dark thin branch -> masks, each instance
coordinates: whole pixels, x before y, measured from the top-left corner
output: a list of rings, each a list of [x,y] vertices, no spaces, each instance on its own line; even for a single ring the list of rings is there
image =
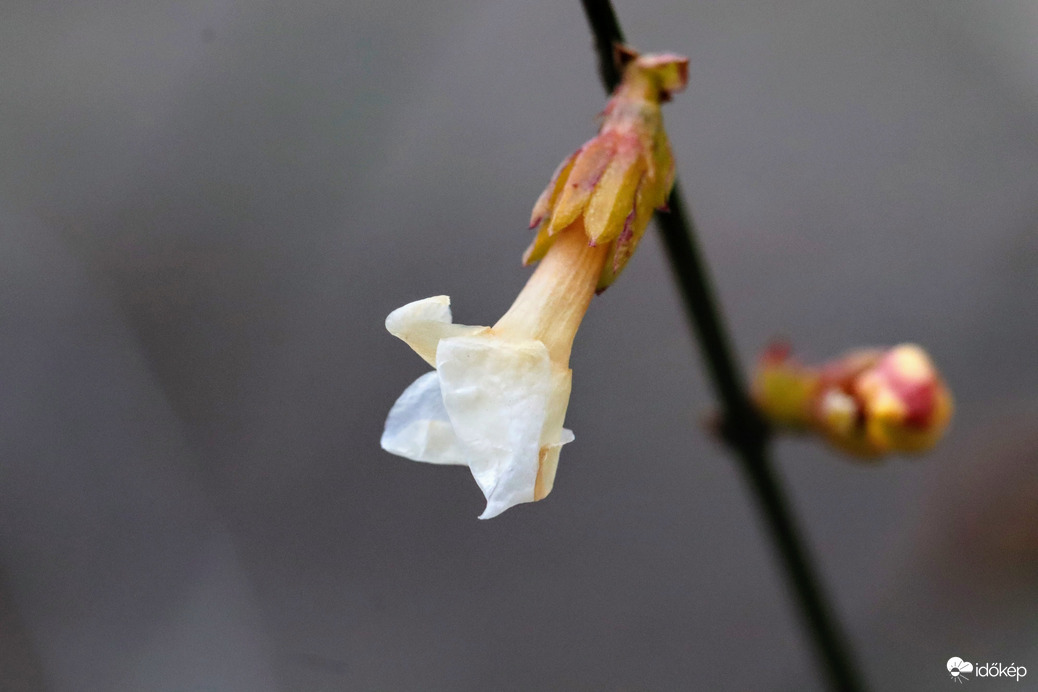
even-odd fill
[[[594,36],[596,53],[599,60],[599,73],[607,92],[611,93],[619,82],[621,74],[614,60],[614,45],[625,41],[616,16],[610,2],[594,2],[586,0],[582,0],[582,4]]]
[[[719,310],[710,278],[695,239],[695,228],[676,181],[669,199],[669,213],[656,214],[657,224],[693,330],[700,347],[715,393],[721,404],[723,437],[740,464],[749,483],[803,619],[832,689],[850,692],[864,690],[863,679],[855,666],[850,650],[829,606],[796,525],[790,505],[768,459],[768,427],[750,400]],[[581,0],[594,35],[600,74],[607,91],[612,92],[621,77],[614,61],[614,45],[624,40],[614,11],[609,0]]]

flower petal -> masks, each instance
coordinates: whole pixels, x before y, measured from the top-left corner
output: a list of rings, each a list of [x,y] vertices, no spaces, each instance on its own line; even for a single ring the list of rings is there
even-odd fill
[[[544,499],[552,491],[557,470],[561,447],[576,439],[569,429],[563,428],[558,442],[540,448],[539,467],[535,487],[535,500]]]
[[[572,373],[570,369],[554,365],[552,375],[551,391],[547,409],[545,422],[541,432],[540,442],[539,467],[535,487],[535,500],[544,499],[553,488],[561,447],[574,439],[573,432],[562,427],[568,405],[571,389]]]
[[[456,435],[471,452],[468,465],[487,500],[487,508],[480,518],[490,518],[517,504],[534,501],[540,454],[541,438],[551,401],[552,367],[547,348],[541,342],[533,340],[515,341],[482,336],[450,338],[441,342],[437,352],[437,365],[445,406]]]
[[[450,297],[441,295],[409,303],[391,312],[386,319],[386,328],[390,333],[404,341],[430,365],[435,366],[437,345],[441,339],[456,336],[476,334],[489,328],[483,327],[451,324]]]
[[[405,390],[393,406],[387,418],[381,441],[382,448],[391,453],[416,461],[443,464],[468,465],[469,452],[457,438],[443,402],[438,374],[434,371],[421,376]]]

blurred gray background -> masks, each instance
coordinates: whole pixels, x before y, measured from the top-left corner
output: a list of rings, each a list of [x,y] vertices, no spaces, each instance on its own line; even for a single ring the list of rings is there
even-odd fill
[[[820,690],[811,654],[737,469],[699,425],[713,405],[659,243],[651,232],[619,283],[594,301],[573,351],[574,388],[567,425],[575,431],[550,498],[481,523],[482,498],[468,471],[415,464],[383,453],[377,443],[388,407],[426,365],[382,328],[386,313],[409,300],[449,293],[459,322],[489,325],[507,308],[529,273],[519,264],[529,209],[559,160],[590,136],[603,101],[586,24],[577,2],[266,2],[145,0],[86,3],[13,0],[0,9],[0,685],[3,690]],[[855,345],[918,341],[929,348],[957,395],[958,413],[948,440],[926,458],[857,466],[808,441],[780,441],[775,455],[818,563],[874,690],[948,690],[947,658],[1029,666],[1023,682],[970,681],[985,690],[1033,688],[1038,669],[1038,9],[1028,0],[885,0],[745,2],[617,2],[628,39],[641,50],[675,50],[691,57],[690,85],[665,111],[678,166],[744,364],[776,333],[789,337],[806,359],[825,359]]]

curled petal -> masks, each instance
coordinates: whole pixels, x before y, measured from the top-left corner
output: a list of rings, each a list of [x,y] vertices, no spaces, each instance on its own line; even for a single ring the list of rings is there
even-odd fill
[[[386,319],[386,328],[390,333],[404,341],[429,364],[435,366],[437,345],[441,339],[457,336],[476,334],[487,331],[487,327],[460,325],[453,324],[449,297],[441,295],[413,302],[396,309]]]

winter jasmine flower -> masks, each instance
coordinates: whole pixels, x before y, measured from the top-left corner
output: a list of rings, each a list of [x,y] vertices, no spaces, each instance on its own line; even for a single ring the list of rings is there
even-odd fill
[[[603,290],[616,278],[642,236],[654,208],[663,205],[673,183],[673,164],[659,110],[660,103],[686,84],[687,59],[671,55],[641,56],[626,50],[621,53],[626,64],[623,78],[605,109],[600,134],[563,162],[535,206],[531,226],[539,231],[523,262],[541,262],[509,310],[491,327],[453,324],[448,296],[439,296],[410,303],[389,314],[386,329],[409,345],[436,370],[419,377],[399,398],[389,413],[381,443],[387,451],[419,462],[468,466],[488,502],[481,518],[492,518],[514,505],[544,499],[553,488],[561,447],[575,438],[563,425],[571,388],[570,354],[575,334],[596,290]]]
[[[513,505],[543,499],[552,490],[561,447],[575,438],[562,426],[569,400],[572,373],[568,366],[573,339],[596,287],[606,256],[606,248],[589,246],[579,228],[562,233],[509,310],[493,327],[453,325],[447,296],[441,296],[410,303],[392,312],[386,320],[387,330],[404,341],[437,370],[419,377],[401,396],[390,411],[381,443],[386,451],[417,461],[468,466],[488,503],[481,518],[492,518]]]

